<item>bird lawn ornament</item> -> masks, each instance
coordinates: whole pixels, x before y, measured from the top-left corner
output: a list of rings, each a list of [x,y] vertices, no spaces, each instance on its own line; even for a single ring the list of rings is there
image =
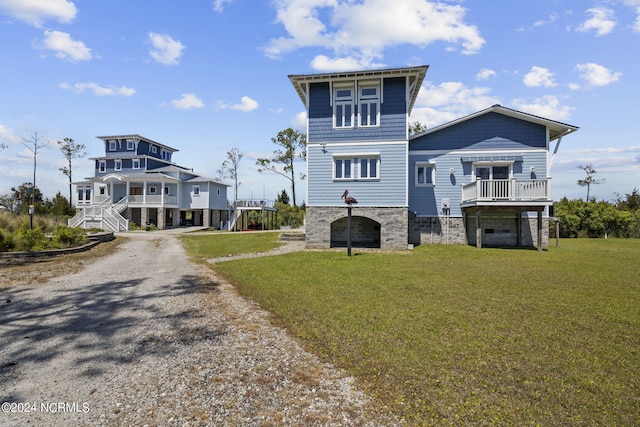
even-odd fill
[[[348,196],[349,192],[348,190],[345,190],[341,198],[343,198],[346,204],[350,206],[353,204],[357,204],[358,203],[356,199],[354,197]]]

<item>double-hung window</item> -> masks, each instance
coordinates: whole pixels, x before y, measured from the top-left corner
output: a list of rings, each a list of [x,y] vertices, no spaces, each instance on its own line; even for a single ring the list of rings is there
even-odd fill
[[[100,173],[102,173],[106,172],[106,161],[102,160],[98,162],[98,169]]]
[[[134,141],[131,139],[127,139],[127,150],[132,151],[130,150],[134,150]]]
[[[415,182],[416,186],[433,186],[435,183],[434,174],[435,176],[435,165],[432,163],[416,163],[415,172]]]
[[[335,128],[352,128],[354,125],[354,87],[352,83],[344,84],[337,83],[334,85],[333,102],[333,117],[334,121],[333,123]]]
[[[115,160],[114,169],[117,171],[121,171],[122,169],[122,160]]]
[[[139,169],[140,167],[140,160],[138,159],[132,159],[132,168],[135,169]]]
[[[200,194],[200,185],[193,185],[192,188],[192,194],[195,196],[199,196]]]
[[[116,151],[117,147],[117,141],[115,140],[109,140],[109,151]]]
[[[359,126],[365,127],[370,126],[379,126],[380,95],[380,87],[376,84],[364,84],[359,87]]]

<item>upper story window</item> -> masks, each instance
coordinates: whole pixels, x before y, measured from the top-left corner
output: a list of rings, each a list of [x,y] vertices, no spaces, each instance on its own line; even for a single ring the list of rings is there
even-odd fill
[[[122,160],[115,160],[115,164],[114,169],[117,171],[121,171],[122,169]]]
[[[336,84],[334,85],[333,102],[333,112],[334,128],[350,128],[354,126],[354,88],[353,83],[343,84]]]
[[[99,172],[104,173],[102,172],[106,172],[106,161],[102,160],[100,162],[99,160],[98,168]]]
[[[139,169],[140,167],[140,160],[138,159],[132,159],[132,168],[135,169]]]
[[[199,196],[200,194],[200,185],[193,185],[192,188],[192,192],[194,196]]]
[[[157,147],[155,145],[151,145],[150,148],[150,152],[153,154],[157,154]]]
[[[109,140],[109,151],[116,151],[117,147],[117,141],[115,140]]]
[[[164,150],[162,150],[161,153],[161,158],[164,160],[170,160],[170,153],[168,151]]]
[[[364,84],[359,87],[359,126],[365,127],[368,126],[379,126],[380,95],[380,88],[379,84]]]
[[[131,139],[127,139],[127,150],[131,151],[134,150],[134,141]]]
[[[415,186],[433,186],[435,183],[435,165],[432,163],[416,163],[415,176]]]

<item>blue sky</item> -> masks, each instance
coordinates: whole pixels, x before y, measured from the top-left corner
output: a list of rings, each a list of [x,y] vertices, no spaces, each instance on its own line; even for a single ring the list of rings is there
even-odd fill
[[[277,174],[258,174],[255,160],[270,155],[276,147],[270,139],[289,126],[304,131],[304,108],[286,75],[390,67],[430,65],[411,119],[431,127],[497,104],[578,126],[581,130],[563,139],[552,168],[554,199],[586,197],[586,190],[575,183],[585,175],[577,166],[591,163],[606,182],[590,189],[598,199],[610,200],[640,188],[640,72],[640,0],[435,1],[421,0],[282,0],[264,1],[230,0],[125,0],[0,0],[0,142],[8,146],[0,152],[0,194],[9,194],[10,188],[33,180],[33,156],[20,142],[36,133],[50,144],[38,152],[37,184],[47,198],[59,191],[68,195],[68,179],[58,171],[66,163],[55,141],[68,137],[86,145],[91,158],[105,153],[98,135],[139,134],[175,148],[174,162],[214,178],[228,150],[236,147],[245,155],[241,162],[239,198],[274,199],[283,188],[290,192],[289,182]],[[74,161],[74,181],[93,175],[93,163],[86,158]],[[296,186],[298,200],[305,200],[303,181]]]

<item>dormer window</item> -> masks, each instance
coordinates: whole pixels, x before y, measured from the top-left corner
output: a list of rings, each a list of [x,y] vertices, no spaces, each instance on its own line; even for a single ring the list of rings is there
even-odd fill
[[[333,124],[335,128],[352,128],[354,125],[354,84],[350,82],[351,83],[335,83],[333,87]]]

